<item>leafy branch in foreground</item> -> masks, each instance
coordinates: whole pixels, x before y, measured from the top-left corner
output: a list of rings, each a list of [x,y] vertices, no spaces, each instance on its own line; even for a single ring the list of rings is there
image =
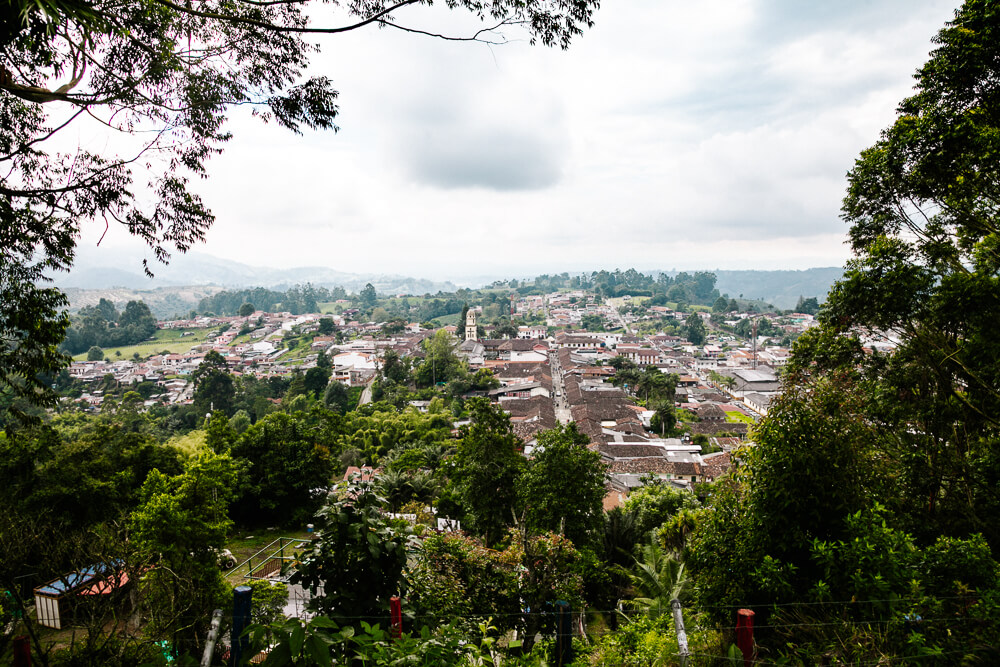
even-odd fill
[[[157,261],[166,262],[174,251],[184,252],[203,240],[215,217],[192,186],[208,174],[207,162],[233,137],[225,126],[231,107],[249,104],[264,122],[274,122],[292,131],[336,129],[338,94],[328,76],[303,77],[317,46],[305,41],[306,35],[343,33],[378,25],[439,37],[491,41],[487,34],[504,27],[522,29],[544,45],[565,47],[591,23],[597,1],[456,0],[447,7],[467,13],[490,26],[464,37],[408,27],[401,14],[411,21],[430,1],[349,0],[333,12],[343,22],[332,26],[314,25],[316,0],[204,0],[179,4],[170,0],[96,0],[15,0],[0,7],[0,276],[0,389],[39,403],[43,386],[34,376],[57,369],[66,361],[54,350],[65,332],[64,300],[57,290],[37,286],[72,264],[79,235],[84,224],[119,224],[148,245]],[[50,148],[69,127],[94,128],[96,122],[117,149],[57,151]]]

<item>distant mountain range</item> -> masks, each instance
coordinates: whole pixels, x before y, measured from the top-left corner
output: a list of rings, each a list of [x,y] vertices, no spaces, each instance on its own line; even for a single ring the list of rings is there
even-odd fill
[[[61,288],[99,289],[122,288],[137,290],[153,290],[158,288],[200,285],[211,285],[229,288],[262,287],[279,290],[298,284],[310,283],[330,288],[340,286],[351,292],[358,292],[369,282],[381,293],[403,293],[418,294],[455,291],[458,287],[450,281],[439,282],[391,274],[367,274],[347,273],[324,267],[295,267],[283,269],[254,266],[220,258],[194,251],[175,255],[168,265],[150,264],[156,276],[151,279],[144,275],[140,259],[133,255],[108,249],[80,248],[71,272],[53,275],[54,284]]]
[[[456,291],[458,285],[474,288],[513,276],[484,276],[443,282],[392,274],[363,274],[342,272],[326,267],[296,267],[281,269],[254,266],[197,252],[174,256],[168,266],[154,264],[155,279],[143,275],[141,260],[132,254],[110,250],[84,247],[80,248],[72,271],[53,275],[55,285],[63,289],[70,298],[71,310],[97,303],[101,297],[110,299],[120,307],[132,299],[143,299],[158,317],[169,317],[196,308],[200,299],[226,289],[260,287],[281,290],[296,284],[310,283],[330,288],[339,286],[350,292],[358,292],[369,282],[382,294],[419,294]],[[794,307],[800,297],[817,297],[822,303],[832,284],[843,275],[842,268],[829,267],[800,270],[715,270],[718,291],[729,296],[763,300],[785,310]],[[664,271],[673,276],[677,271]]]
[[[792,309],[798,302],[799,297],[817,297],[822,304],[832,285],[843,276],[843,269],[838,267],[826,267],[801,270],[777,270],[765,271],[743,270],[739,271],[721,270],[712,271],[717,275],[716,288],[723,294],[728,294],[730,298],[742,297],[750,299],[759,299],[782,309]]]

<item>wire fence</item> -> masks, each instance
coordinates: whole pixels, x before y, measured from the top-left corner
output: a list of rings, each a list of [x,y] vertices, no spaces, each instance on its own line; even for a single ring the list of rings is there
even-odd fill
[[[906,630],[934,627],[949,634],[979,626],[989,621],[960,613],[908,618],[899,615],[899,609],[892,618],[883,613],[870,613],[872,605],[904,605],[925,601],[922,596],[856,600],[818,601],[747,605],[704,605],[685,609],[687,632],[713,632],[724,637],[730,637],[739,630],[736,624],[707,623],[702,612],[711,610],[731,612],[734,619],[737,611],[743,609],[779,612],[763,624],[754,624],[754,631],[792,636],[811,630],[844,629],[843,636],[856,631],[862,636],[869,631],[882,633],[891,626],[901,626]],[[498,611],[441,614],[427,613],[409,613],[405,615],[404,630],[412,636],[418,636],[422,627],[436,629],[450,625],[455,626],[452,632],[461,632],[466,627],[464,641],[477,644],[483,637],[471,628],[481,624],[492,625],[504,631],[523,626],[532,618],[556,620],[557,609]],[[880,656],[876,659],[851,659],[851,665],[879,665],[902,664],[932,658],[947,662],[949,657],[975,653],[973,646],[965,650],[939,651]],[[574,613],[574,635],[582,635],[584,628],[580,618],[615,617],[627,621],[648,615],[648,609],[610,608],[585,608]],[[606,621],[593,623],[586,627],[585,636],[592,643],[599,643],[607,636],[620,631]],[[391,624],[388,608],[383,618],[337,615],[339,624],[359,626],[362,620],[376,625],[387,631]],[[698,664],[702,661],[728,661],[731,656],[691,649],[686,664]],[[798,620],[785,618],[780,612],[793,610],[820,614],[825,618]],[[208,622],[209,617],[201,615],[182,615],[172,619],[176,623],[195,625]],[[665,605],[661,613],[662,631],[665,635],[673,634],[670,607]],[[753,664],[762,666],[788,664],[784,661],[757,656]],[[974,597],[957,595],[935,598],[935,601],[970,601]],[[223,626],[232,627],[236,619],[232,613],[222,613]],[[317,613],[309,611],[299,617],[305,624]],[[299,600],[300,608],[306,610],[305,601]],[[830,616],[850,611],[842,617]]]
[[[953,615],[936,617],[917,617],[910,619],[875,617],[845,618],[829,621],[801,622],[785,622],[754,625],[755,629],[768,629],[826,627],[841,625],[868,626],[873,625],[889,625],[905,620],[917,625],[926,623],[947,622],[956,625],[982,623],[982,619]],[[513,619],[526,619],[532,617],[555,617],[557,610],[505,612],[489,611],[460,614],[453,613],[441,614],[419,614],[407,613],[404,600],[404,616],[411,627],[420,627],[420,621],[427,625],[439,626],[443,620],[474,621]],[[649,614],[646,609],[603,609],[588,607],[575,614],[598,615],[605,617],[614,615],[628,619]],[[336,614],[336,618],[347,624],[363,621],[370,621],[374,618],[369,615],[348,615]],[[182,615],[174,617],[177,621],[190,621],[205,620],[209,616],[199,615],[194,616]],[[725,631],[735,630],[737,626],[711,624],[712,629]],[[828,604],[859,605],[874,602],[885,602],[876,600]],[[722,605],[727,609],[753,609],[753,606]],[[756,608],[791,607],[796,604],[779,605],[757,605]],[[685,608],[684,613],[698,615],[702,608]],[[670,608],[666,605],[659,615],[666,619],[670,617]],[[223,620],[231,620],[233,615],[224,613]],[[389,610],[385,609],[384,620],[389,621]],[[310,617],[324,614],[312,612]]]

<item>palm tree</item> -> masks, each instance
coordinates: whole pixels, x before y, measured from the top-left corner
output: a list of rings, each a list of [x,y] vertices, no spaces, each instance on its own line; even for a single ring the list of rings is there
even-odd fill
[[[388,502],[392,511],[397,511],[403,505],[412,500],[428,503],[435,495],[437,491],[437,484],[431,473],[422,471],[411,472],[394,470],[386,470],[378,476],[376,484],[378,489]]]
[[[689,534],[693,532],[697,524],[698,510],[690,507],[682,507],[656,531],[657,538],[667,547],[678,553],[684,548]]]
[[[427,467],[432,470],[437,470],[448,456],[454,452],[451,447],[438,443],[432,443],[422,446],[422,450]]]
[[[651,366],[647,366],[640,375],[636,387],[637,393],[641,391],[644,395],[647,405],[649,404],[650,395],[655,397],[669,390],[671,385],[668,376],[655,367]]]
[[[676,413],[673,401],[660,400],[655,403],[653,407],[655,414],[654,416],[658,422],[661,433],[661,438],[665,438],[667,430],[673,430],[677,421]],[[651,427],[655,426],[651,419]]]
[[[409,489],[411,498],[423,502],[429,502],[437,494],[437,483],[430,472],[422,471],[415,471],[409,475]]]
[[[680,598],[687,583],[687,577],[684,564],[675,553],[664,550],[654,535],[648,544],[642,547],[641,558],[635,558],[635,568],[630,574],[633,590],[640,595],[632,600],[632,606],[654,618],[671,612],[671,600]]]
[[[397,511],[400,506],[410,500],[412,496],[412,491],[409,476],[404,472],[393,470],[384,470],[376,479],[376,486],[379,492],[386,498],[392,511]]]
[[[638,386],[642,380],[643,374],[635,368],[624,368],[617,371],[612,379],[612,384],[629,389],[634,394],[638,394]]]
[[[640,537],[634,512],[628,511],[619,506],[612,509],[606,513],[603,538],[604,553],[606,562],[617,565],[630,565],[634,560],[633,551]]]

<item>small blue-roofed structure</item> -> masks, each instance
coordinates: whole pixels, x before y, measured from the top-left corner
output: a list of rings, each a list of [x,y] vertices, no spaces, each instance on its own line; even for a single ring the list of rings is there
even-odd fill
[[[34,593],[37,620],[40,625],[57,629],[61,629],[64,618],[68,610],[62,603],[68,599],[83,594],[102,594],[129,581],[126,575],[118,573],[115,564],[104,563],[92,565],[64,575],[35,588]]]

